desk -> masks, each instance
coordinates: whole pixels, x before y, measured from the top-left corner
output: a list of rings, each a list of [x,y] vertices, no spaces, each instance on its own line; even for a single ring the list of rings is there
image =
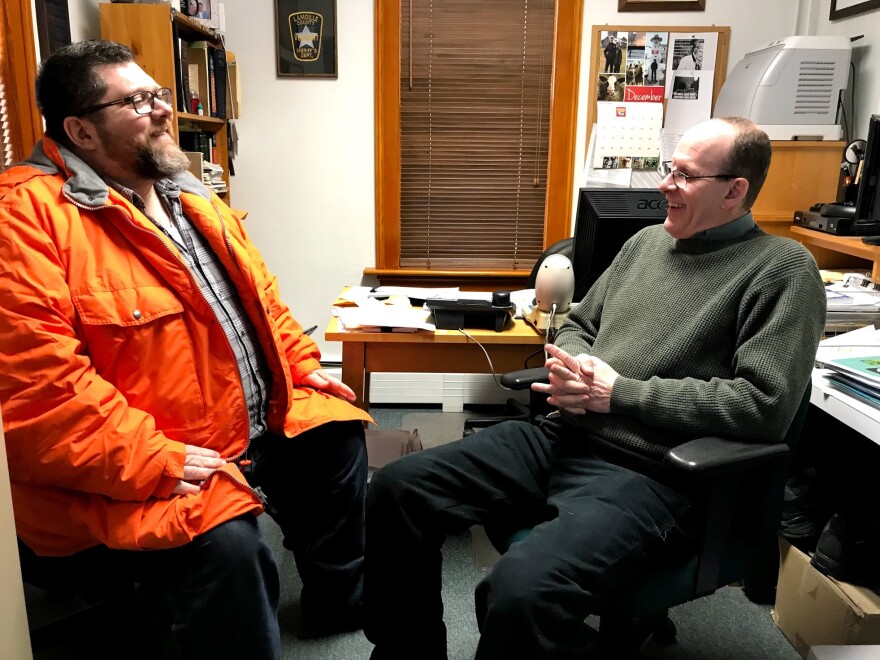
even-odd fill
[[[357,332],[341,330],[337,318],[332,318],[325,332],[325,340],[342,342],[342,380],[356,393],[358,404],[365,409],[369,409],[369,377],[371,372],[448,373],[490,373],[490,367],[481,349],[458,330],[419,331],[412,333],[397,333]],[[501,333],[491,330],[465,329],[489,352],[496,374],[522,369],[526,358],[542,347],[544,338],[522,320],[516,320]],[[534,366],[543,366],[543,360],[538,360]]]

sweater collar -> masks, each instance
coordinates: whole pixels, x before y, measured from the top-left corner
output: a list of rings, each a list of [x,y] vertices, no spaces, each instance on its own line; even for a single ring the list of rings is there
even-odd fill
[[[745,214],[720,226],[711,228],[695,234],[688,239],[716,241],[729,240],[739,238],[755,227],[755,223],[752,216],[751,212],[747,211]]]

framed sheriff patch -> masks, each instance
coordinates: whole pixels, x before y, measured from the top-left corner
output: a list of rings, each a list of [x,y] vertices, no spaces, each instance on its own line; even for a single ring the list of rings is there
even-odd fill
[[[318,77],[337,78],[336,17],[336,0],[275,0],[276,50],[276,72],[279,77]]]

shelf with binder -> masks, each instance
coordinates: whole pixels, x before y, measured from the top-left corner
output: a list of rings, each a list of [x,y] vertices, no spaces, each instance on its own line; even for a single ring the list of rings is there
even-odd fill
[[[212,154],[216,164],[222,167],[225,192],[217,194],[229,204],[229,128],[226,98],[228,67],[226,62],[228,55],[219,34],[173,9],[167,4],[101,3],[99,7],[101,27],[101,37],[125,44],[132,48],[137,63],[161,85],[171,87],[173,94],[173,105],[175,112],[173,126],[174,137],[180,143],[183,134],[193,130],[201,131],[213,137],[214,146]],[[192,102],[194,97],[203,104],[203,114],[198,114]]]

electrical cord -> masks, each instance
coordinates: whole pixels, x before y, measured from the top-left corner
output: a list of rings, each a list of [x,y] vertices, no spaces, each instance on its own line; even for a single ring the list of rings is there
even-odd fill
[[[498,387],[507,390],[513,390],[500,383],[492,361],[485,347],[475,338],[463,329],[458,327],[458,331],[471,341],[475,343],[482,351],[488,363],[493,379]],[[557,309],[557,304],[553,302],[548,319],[548,325],[545,334],[545,344],[554,342],[558,330],[553,326]],[[528,356],[525,361],[525,368],[528,368],[528,361],[537,355],[544,353],[545,363],[547,358],[545,348],[540,348]]]
[[[489,365],[492,377],[498,387],[503,389],[512,390],[512,388],[505,387],[500,382],[495,371],[494,366],[488,353],[484,346],[476,339],[462,328],[458,328],[458,331],[470,340],[474,342],[483,352]]]

